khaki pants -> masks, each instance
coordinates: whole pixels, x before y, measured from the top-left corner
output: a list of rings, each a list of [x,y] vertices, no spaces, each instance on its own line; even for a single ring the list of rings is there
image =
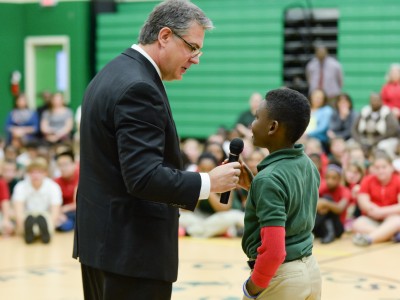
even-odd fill
[[[294,261],[282,264],[278,269],[275,275],[271,280],[268,287],[255,299],[259,300],[266,299],[271,300],[321,300],[321,284],[322,284],[320,272],[318,264],[313,255]],[[250,299],[243,295],[243,300],[248,300]]]

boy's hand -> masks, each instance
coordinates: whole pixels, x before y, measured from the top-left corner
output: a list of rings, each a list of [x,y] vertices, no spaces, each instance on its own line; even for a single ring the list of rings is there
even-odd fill
[[[250,188],[251,183],[254,177],[254,176],[249,168],[242,160],[243,159],[239,159],[239,162],[241,165],[240,169],[241,171],[239,178],[238,186],[248,191]],[[228,159],[225,159],[222,163],[222,165],[224,165],[228,163]]]
[[[254,176],[249,168],[244,162],[240,160],[241,166],[241,172],[238,185],[242,188],[248,191],[250,189],[251,183],[254,177]]]
[[[265,289],[258,286],[252,282],[251,277],[247,280],[246,285],[246,289],[250,296],[254,297],[260,294],[260,293]]]

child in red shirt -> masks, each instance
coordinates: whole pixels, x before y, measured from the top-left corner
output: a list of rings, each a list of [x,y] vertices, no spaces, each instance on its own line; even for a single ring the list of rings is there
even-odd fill
[[[5,236],[7,236],[12,234],[14,230],[14,226],[10,219],[10,207],[9,198],[10,200],[9,189],[7,183],[4,179],[0,177],[0,228],[0,232]]]
[[[344,225],[346,217],[346,209],[350,201],[350,192],[346,187],[342,185],[342,170],[340,166],[331,163],[327,168],[325,176],[325,181],[321,182],[319,190],[319,195],[320,197],[317,204],[317,213],[315,225],[313,232],[316,237],[321,237],[321,243],[325,244],[333,242],[335,238],[339,238],[344,233]]]
[[[60,187],[62,192],[63,204],[62,204],[60,217],[56,229],[59,231],[70,231],[74,229],[76,214],[76,191],[79,179],[79,170],[75,162],[74,153],[70,150],[66,150],[56,155],[56,159],[57,165],[60,171],[60,177],[53,179]]]
[[[353,243],[359,246],[367,246],[373,243],[385,242],[393,238],[396,233],[400,231],[400,206],[399,202],[400,190],[400,179],[399,175],[395,173],[390,157],[384,152],[380,151],[376,155],[372,165],[371,174],[367,176],[362,180],[358,198],[358,204],[363,215],[356,219],[353,225],[353,231],[355,234],[353,237]]]

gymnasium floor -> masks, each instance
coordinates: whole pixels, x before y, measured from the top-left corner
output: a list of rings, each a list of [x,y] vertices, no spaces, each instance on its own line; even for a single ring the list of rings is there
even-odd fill
[[[28,246],[24,244],[22,238],[4,238],[0,236],[0,299],[21,300],[83,300],[79,264],[71,258],[73,233],[66,234],[56,234],[50,245],[44,245],[38,242]],[[316,240],[314,251],[320,265],[323,277],[323,300],[400,300],[400,244],[387,243],[364,248],[352,246],[350,236],[345,237],[328,245],[322,245]],[[241,284],[249,274],[240,245],[240,239],[213,238],[208,239],[180,238],[180,270],[178,282],[174,284],[172,300],[241,300]]]

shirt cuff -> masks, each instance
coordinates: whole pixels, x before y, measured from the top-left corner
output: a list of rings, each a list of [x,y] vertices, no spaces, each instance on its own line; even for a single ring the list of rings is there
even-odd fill
[[[210,194],[211,185],[210,180],[208,173],[199,173],[201,177],[201,188],[199,196],[199,200],[204,199],[208,199]]]

